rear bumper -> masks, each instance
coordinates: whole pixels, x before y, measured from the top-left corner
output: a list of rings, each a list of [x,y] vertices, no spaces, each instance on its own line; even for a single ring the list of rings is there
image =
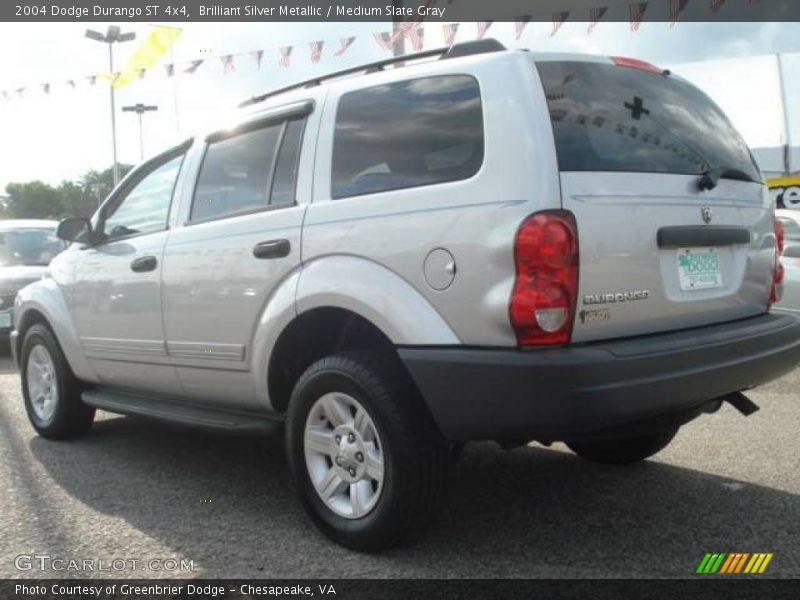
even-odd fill
[[[759,385],[785,374],[800,363],[800,321],[790,316],[768,314],[748,319],[689,330],[559,348],[528,350],[479,349],[444,347],[401,347],[397,349],[444,436],[454,442],[487,439],[506,441],[539,439],[548,441],[568,439],[666,416],[691,413],[709,401]]]

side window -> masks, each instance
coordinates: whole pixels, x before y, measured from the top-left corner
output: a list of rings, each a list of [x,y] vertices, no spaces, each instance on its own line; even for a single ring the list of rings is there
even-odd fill
[[[484,148],[482,110],[479,86],[474,78],[463,74],[415,79],[378,86],[345,94],[339,102],[335,126],[332,169],[332,198],[339,198],[465,179],[475,174],[482,164]]]
[[[293,203],[297,165],[304,123],[302,118],[270,125],[209,143],[200,171],[194,195],[190,221],[194,222],[221,218],[254,211],[274,205],[284,205]]]
[[[294,203],[298,161],[304,128],[305,119],[297,119],[288,122],[280,150],[273,179],[270,205],[284,205]]]
[[[110,240],[131,235],[157,232],[166,229],[170,206],[174,189],[183,159],[183,154],[164,163],[145,176],[113,207],[105,214],[103,230],[106,236]]]

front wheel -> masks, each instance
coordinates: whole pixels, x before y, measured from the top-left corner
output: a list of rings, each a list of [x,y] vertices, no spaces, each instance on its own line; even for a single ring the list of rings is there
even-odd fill
[[[365,353],[354,352],[325,358],[310,366],[297,383],[289,404],[287,427],[287,447],[291,470],[305,508],[324,533],[342,545],[359,551],[376,551],[388,548],[425,528],[436,515],[443,496],[449,448],[436,429],[402,366],[392,357],[377,359]]]
[[[20,357],[21,382],[26,411],[33,427],[42,437],[53,439],[64,439],[78,437],[87,432],[94,420],[95,410],[84,404],[80,398],[83,386],[76,378],[72,372],[57,340],[51,330],[43,324],[37,323],[28,329],[23,340]]]
[[[646,459],[664,449],[672,440],[678,431],[678,427],[672,427],[656,433],[632,437],[586,442],[567,442],[568,447],[580,457],[590,461],[608,464],[630,464]]]

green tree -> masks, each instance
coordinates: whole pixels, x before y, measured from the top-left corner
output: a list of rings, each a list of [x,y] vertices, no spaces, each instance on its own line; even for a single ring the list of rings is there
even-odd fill
[[[7,197],[0,204],[0,218],[27,218],[60,219],[67,217],[89,217],[113,189],[113,170],[109,168],[102,171],[91,170],[84,174],[77,182],[66,180],[55,187],[40,181],[24,183],[11,183],[6,186]],[[129,165],[120,165],[120,174],[124,177],[133,167]]]
[[[57,189],[40,181],[34,181],[27,183],[9,183],[6,188],[8,199],[5,212],[9,218],[28,218],[55,219],[61,217],[63,210],[60,193]]]

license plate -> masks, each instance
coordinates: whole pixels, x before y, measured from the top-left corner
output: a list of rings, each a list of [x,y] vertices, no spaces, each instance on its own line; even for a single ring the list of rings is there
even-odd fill
[[[12,319],[11,317],[11,313],[0,313],[0,328],[6,328],[11,327],[11,323]]]
[[[703,248],[680,248],[677,252],[678,273],[681,290],[686,291],[708,289],[722,287],[722,278],[717,248],[711,247]]]

